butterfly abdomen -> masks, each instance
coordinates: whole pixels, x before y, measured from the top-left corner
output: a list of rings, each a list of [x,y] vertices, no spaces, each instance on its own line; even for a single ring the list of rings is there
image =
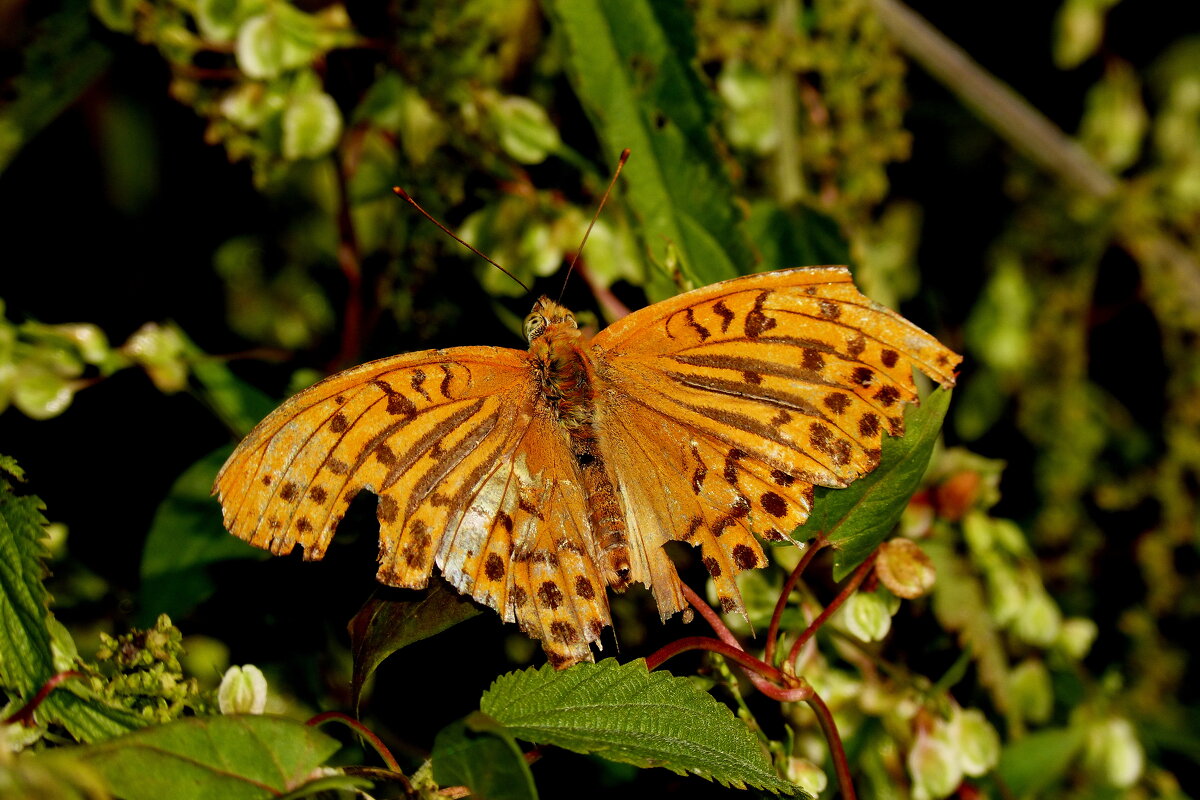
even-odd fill
[[[619,592],[632,581],[625,516],[598,440],[595,407],[595,372],[587,352],[580,345],[581,336],[575,327],[561,328],[550,328],[531,348],[542,395],[558,423],[568,435],[572,456],[577,466],[588,505],[589,523],[594,536],[606,583]]]

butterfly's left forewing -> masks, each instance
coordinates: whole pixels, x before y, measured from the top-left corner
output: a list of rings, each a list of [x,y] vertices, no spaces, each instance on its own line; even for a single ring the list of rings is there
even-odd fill
[[[587,526],[586,502],[576,481],[564,435],[539,408],[526,353],[485,346],[400,355],[339,373],[292,398],[264,420],[234,452],[215,481],[227,528],[250,543],[281,555],[301,544],[306,559],[321,559],[350,501],[364,489],[379,495],[376,515],[380,525],[380,581],[393,587],[424,587],[435,563],[449,583],[542,640],[551,659],[560,665],[590,658],[589,645],[609,621],[607,602]]]

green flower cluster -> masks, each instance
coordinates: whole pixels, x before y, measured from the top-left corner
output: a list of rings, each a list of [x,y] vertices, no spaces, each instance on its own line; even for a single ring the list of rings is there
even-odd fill
[[[185,678],[179,658],[184,654],[181,633],[163,613],[149,629],[136,629],[116,637],[101,633],[101,646],[96,655],[96,665],[88,667],[91,687],[101,699],[112,705],[132,711],[154,722],[166,722],[179,717],[187,709],[199,714],[216,713],[217,708],[211,693],[201,691],[196,678]]]

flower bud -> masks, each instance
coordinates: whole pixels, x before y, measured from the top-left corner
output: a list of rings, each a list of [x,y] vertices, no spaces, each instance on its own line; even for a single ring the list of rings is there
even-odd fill
[[[226,670],[218,689],[218,703],[221,714],[261,714],[265,708],[268,691],[266,679],[261,671],[254,665],[232,666]]]
[[[916,543],[908,539],[900,538],[884,542],[880,547],[875,569],[880,581],[898,598],[913,599],[928,593],[936,580],[936,572],[932,561]]]
[[[808,759],[792,757],[787,760],[786,771],[786,776],[789,781],[801,787],[808,793],[815,796],[826,789],[828,785],[828,778],[824,770]]]
[[[1026,720],[1036,723],[1043,723],[1049,720],[1053,707],[1053,692],[1050,675],[1040,660],[1034,659],[1027,659],[1010,672],[1008,680],[1009,684],[1008,688],[1013,708]]]
[[[890,630],[891,616],[886,599],[876,592],[855,592],[848,598],[841,611],[842,623],[851,634],[864,641],[881,641]]]

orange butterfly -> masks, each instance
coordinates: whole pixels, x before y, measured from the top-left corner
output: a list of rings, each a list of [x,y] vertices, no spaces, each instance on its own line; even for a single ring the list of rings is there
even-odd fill
[[[726,612],[743,608],[734,575],[767,563],[758,540],[784,540],[811,512],[814,485],[843,487],[878,465],[882,433],[902,434],[904,403],[917,402],[913,365],[948,387],[962,358],[898,315],[860,295],[843,267],[816,267],[749,275],[700,288],[632,313],[586,341],[569,310],[543,297],[524,322],[529,352],[493,347],[463,347],[392,356],[336,374],[293,397],[260,423],[228,459],[215,483],[228,530],[255,545],[283,555],[300,543],[306,559],[321,559],[347,506],[363,488],[379,495],[381,583],[422,589],[435,563],[450,583],[542,642],[551,663],[561,667],[592,658],[590,646],[611,622],[605,588],[621,591],[635,580],[650,587],[663,619],[686,607],[678,575],[662,545],[674,539],[697,545]]]

